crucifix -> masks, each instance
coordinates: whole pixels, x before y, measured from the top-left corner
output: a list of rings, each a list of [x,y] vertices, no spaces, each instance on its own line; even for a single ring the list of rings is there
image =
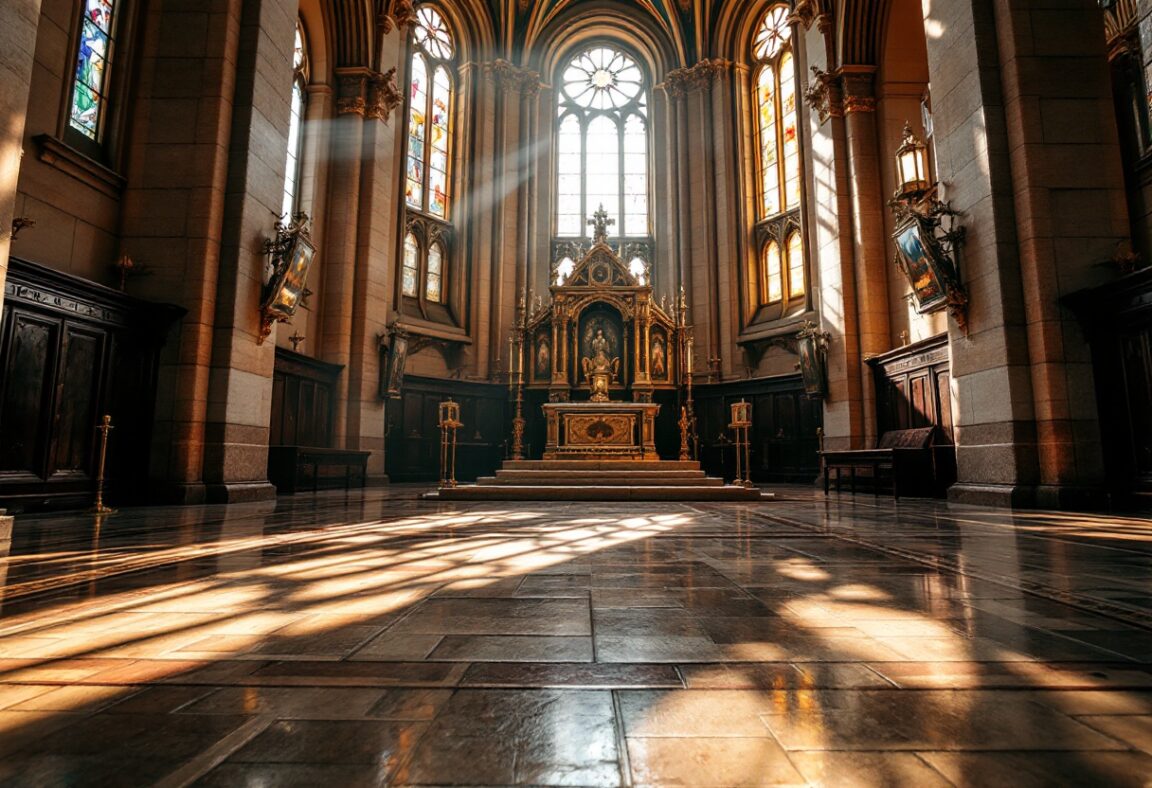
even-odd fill
[[[593,239],[594,243],[606,243],[608,234],[608,227],[616,224],[615,219],[610,219],[602,203],[601,203],[598,209],[586,223],[594,228],[594,234]]]
[[[288,338],[288,341],[292,344],[294,352],[298,352],[298,348],[301,343],[307,338],[298,334],[300,333],[296,329],[293,335]]]

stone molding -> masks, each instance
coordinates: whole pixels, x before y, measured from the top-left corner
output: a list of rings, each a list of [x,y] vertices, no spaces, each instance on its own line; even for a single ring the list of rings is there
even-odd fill
[[[789,24],[802,24],[805,30],[810,30],[814,21],[818,26],[818,30],[823,33],[827,33],[831,26],[832,17],[823,0],[796,0],[792,13],[789,19]]]
[[[731,68],[732,61],[720,58],[715,59],[704,59],[689,67],[671,70],[665,77],[664,86],[669,95],[674,98],[683,98],[690,92],[696,90],[710,90],[716,77]]]
[[[338,70],[337,114],[342,115],[355,114],[366,120],[375,119],[387,123],[393,110],[402,103],[403,96],[396,82],[396,74],[397,68],[393,67],[383,74],[365,69]]]
[[[526,95],[535,95],[540,89],[540,76],[538,72],[530,69],[518,66],[504,59],[497,59],[491,62],[481,64],[484,74],[496,84],[503,91],[516,92]]]

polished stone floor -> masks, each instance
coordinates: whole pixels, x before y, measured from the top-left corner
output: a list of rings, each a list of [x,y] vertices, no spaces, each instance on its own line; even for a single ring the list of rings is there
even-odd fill
[[[78,515],[21,515],[9,554],[0,563],[0,785],[314,786],[405,785],[1132,785],[1152,785],[1152,521],[1136,517],[1007,511],[780,489],[778,501],[750,504],[434,504],[415,501],[416,488],[305,495],[268,504],[128,510],[99,520]]]

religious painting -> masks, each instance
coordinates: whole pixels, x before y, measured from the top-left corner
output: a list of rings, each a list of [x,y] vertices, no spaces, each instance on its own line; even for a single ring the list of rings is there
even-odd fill
[[[668,341],[664,331],[660,329],[653,329],[651,334],[650,359],[650,372],[653,382],[667,382],[670,378],[670,362]]]
[[[945,306],[947,298],[947,286],[950,276],[950,267],[941,255],[921,217],[912,215],[899,226],[893,236],[897,247],[897,260],[911,285],[919,314],[934,311]]]
[[[550,337],[546,331],[540,331],[535,338],[532,354],[532,382],[551,382],[551,372],[552,358]]]
[[[268,285],[264,311],[282,322],[292,317],[303,295],[308,273],[316,250],[307,238],[300,234],[295,234],[282,259],[278,261],[274,269],[272,278]]]

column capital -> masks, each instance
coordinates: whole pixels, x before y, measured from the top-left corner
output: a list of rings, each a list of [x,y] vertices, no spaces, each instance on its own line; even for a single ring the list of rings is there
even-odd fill
[[[538,72],[527,68],[518,66],[511,62],[503,59],[497,59],[490,62],[480,64],[485,75],[495,83],[500,90],[528,95],[534,95],[540,90],[540,76]]]
[[[732,61],[726,59],[719,58],[715,59],[704,59],[689,67],[675,69],[668,72],[663,83],[666,91],[672,98],[683,98],[689,92],[697,90],[710,90],[713,84],[714,79],[720,76],[732,66]]]
[[[355,114],[366,120],[375,119],[387,123],[393,110],[401,104],[403,96],[396,82],[396,70],[394,66],[384,73],[362,68],[340,68],[336,70],[337,82],[337,111],[339,115]]]
[[[859,112],[875,112],[876,106],[875,87],[874,87],[876,67],[872,66],[846,66],[839,68],[834,74],[839,78],[844,114],[849,114]]]
[[[389,34],[394,29],[402,30],[416,21],[416,15],[412,0],[387,0],[384,10],[380,13],[379,22],[384,34]]]

